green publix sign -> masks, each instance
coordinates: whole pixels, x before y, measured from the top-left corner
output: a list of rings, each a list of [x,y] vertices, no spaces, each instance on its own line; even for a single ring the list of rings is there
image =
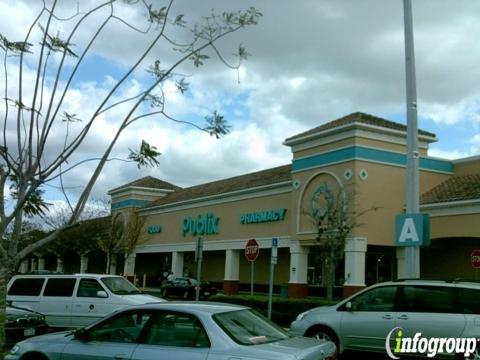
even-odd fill
[[[287,209],[283,208],[272,210],[248,213],[240,214],[240,223],[243,224],[261,223],[266,222],[280,221],[284,220]]]
[[[203,235],[218,234],[219,222],[220,219],[211,213],[208,213],[204,215],[200,215],[195,219],[188,217],[184,217],[182,228],[183,236],[186,236],[189,232],[192,235]]]

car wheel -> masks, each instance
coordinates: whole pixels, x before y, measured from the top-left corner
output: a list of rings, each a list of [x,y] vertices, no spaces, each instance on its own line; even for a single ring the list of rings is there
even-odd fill
[[[26,353],[22,358],[22,360],[49,360],[47,357],[42,354],[38,353]]]
[[[323,326],[317,326],[310,329],[306,332],[305,336],[314,338],[320,340],[330,341],[334,343],[337,349],[337,353],[339,350],[339,342],[338,338],[335,334],[330,328]]]

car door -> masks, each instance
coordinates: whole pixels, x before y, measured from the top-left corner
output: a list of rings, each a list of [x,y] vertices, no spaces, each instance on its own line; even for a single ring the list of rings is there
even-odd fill
[[[71,323],[72,302],[74,290],[77,279],[74,277],[49,277],[46,284],[41,297],[41,301],[39,307],[39,312],[45,315],[47,324],[54,327],[69,327]]]
[[[185,359],[194,360],[206,360],[210,347],[210,343],[206,332],[200,321],[193,315],[180,312],[168,311],[156,311],[154,315],[144,331],[139,346],[133,351],[132,360],[148,360],[152,359],[171,360]]]
[[[143,310],[128,310],[117,314],[105,320],[86,330],[82,339],[72,339],[65,347],[63,353],[62,360],[104,360],[108,359],[125,360],[130,359],[135,349],[138,345],[138,341],[141,333],[151,316],[151,312]]]
[[[386,336],[395,326],[395,305],[397,293],[397,287],[393,285],[387,286],[376,287],[362,293],[350,300],[351,307],[348,311],[346,303],[337,310],[342,311],[340,337],[346,349],[367,350],[384,350]]]
[[[413,285],[399,286],[399,299],[396,326],[401,327],[404,331],[404,337],[413,337],[417,332],[421,332],[423,337],[460,337],[465,327],[466,322],[464,312],[456,306],[455,297],[456,288],[452,286],[426,285]]]
[[[110,304],[107,292],[97,280],[93,278],[81,278],[76,293],[76,295],[73,300],[72,313],[72,326],[81,327],[88,325],[95,321],[104,317],[112,312],[114,304]]]

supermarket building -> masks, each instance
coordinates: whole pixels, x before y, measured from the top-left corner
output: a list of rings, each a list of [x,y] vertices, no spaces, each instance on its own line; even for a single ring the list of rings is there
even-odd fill
[[[202,277],[222,287],[227,294],[250,288],[250,264],[244,256],[246,241],[255,238],[261,248],[255,264],[255,290],[265,291],[268,283],[272,237],[278,238],[278,263],[275,268],[275,285],[288,284],[289,297],[301,297],[323,293],[325,282],[322,260],[314,252],[317,235],[311,209],[321,210],[343,189],[354,189],[355,201],[352,205],[358,213],[370,208],[376,208],[363,214],[346,242],[344,257],[336,272],[337,291],[347,295],[375,282],[395,278],[404,263],[403,251],[394,247],[395,216],[404,212],[406,193],[406,129],[404,125],[362,113],[354,113],[286,139],[283,144],[291,148],[293,160],[286,165],[204,184],[183,188],[152,177],[146,177],[111,190],[113,224],[124,225],[135,212],[143,223],[134,252],[124,259],[123,272],[128,275],[144,275],[154,284],[164,271],[172,271],[177,276],[196,275],[195,251],[197,237],[202,236],[204,243]],[[419,130],[421,211],[431,215],[431,245],[421,250],[421,276],[428,278],[475,278],[477,274],[470,261],[471,252],[480,247],[480,156],[451,161],[428,156],[428,145],[438,140],[434,134]]]

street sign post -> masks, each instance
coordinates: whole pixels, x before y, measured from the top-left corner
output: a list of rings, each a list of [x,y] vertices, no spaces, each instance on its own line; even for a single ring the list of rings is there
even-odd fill
[[[203,256],[203,239],[200,237],[198,237],[196,245],[195,258],[195,259],[197,263],[197,283],[195,291],[195,301],[197,302],[199,301],[200,291],[200,287],[201,271]]]
[[[268,319],[271,319],[272,307],[273,291],[274,269],[275,264],[277,264],[278,246],[278,238],[272,238],[271,256],[270,269],[269,289],[268,310]]]
[[[248,261],[250,261],[251,265],[251,278],[250,295],[253,296],[254,271],[254,263],[257,258],[258,258],[259,252],[259,246],[258,242],[254,239],[250,239],[249,241],[248,239],[245,249],[245,256]]]

